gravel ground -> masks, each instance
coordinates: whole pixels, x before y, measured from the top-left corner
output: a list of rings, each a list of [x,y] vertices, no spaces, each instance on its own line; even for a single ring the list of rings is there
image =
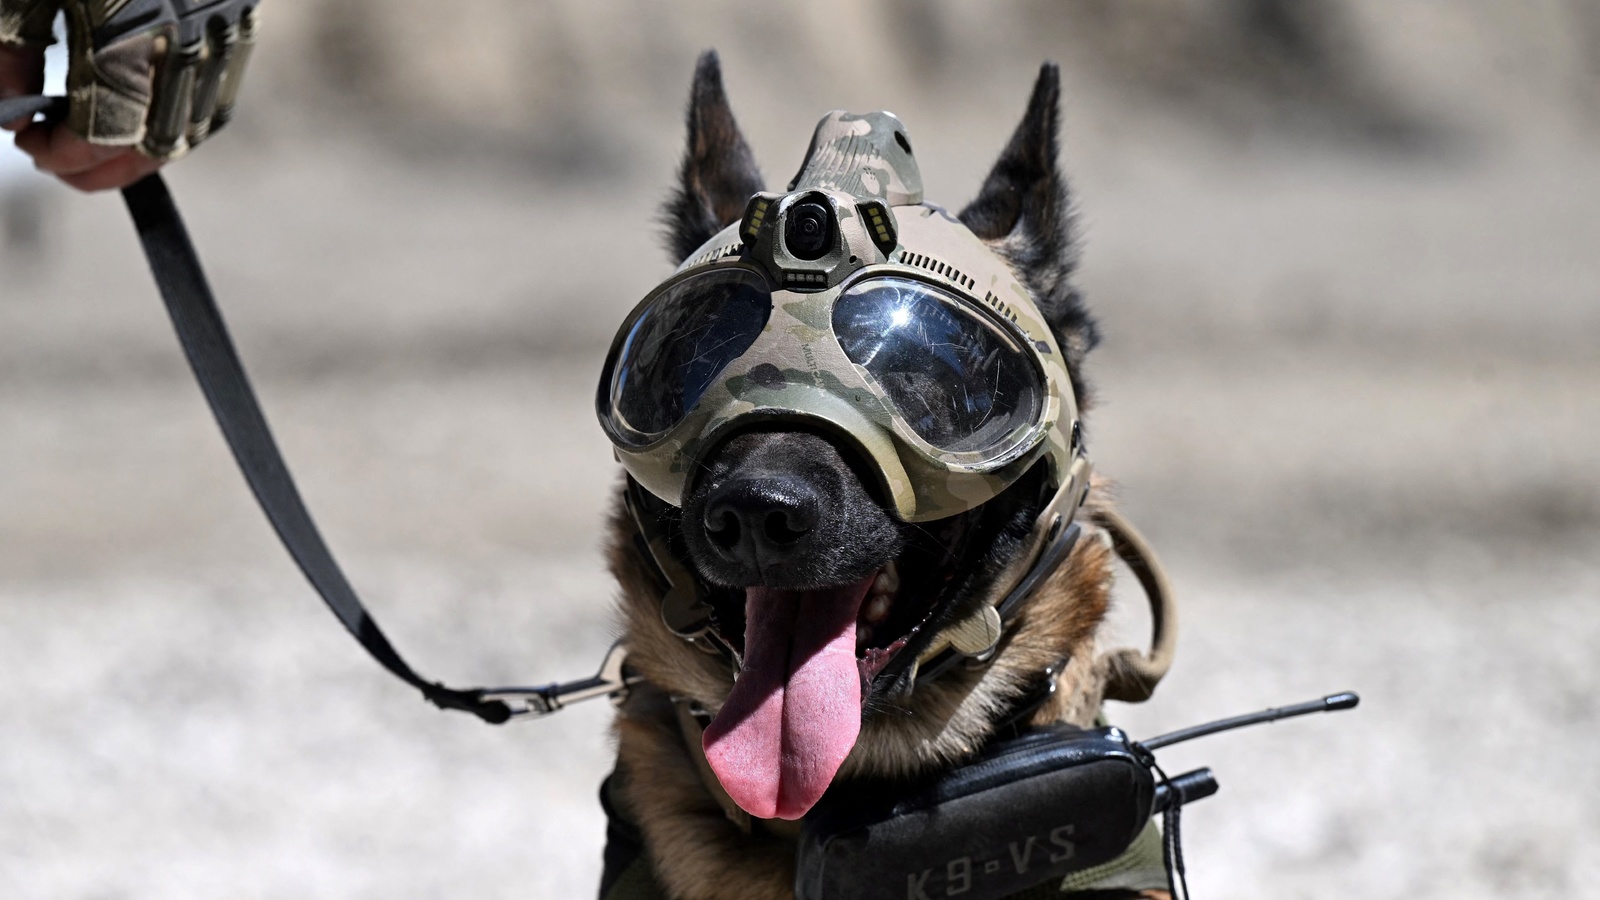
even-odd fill
[[[1599,689],[1600,483],[1600,354],[1600,167],[1588,145],[1520,143],[1474,159],[1412,159],[1275,144],[1201,143],[1158,126],[1098,130],[1092,108],[1070,118],[1068,147],[1089,239],[1084,280],[1109,336],[1095,363],[1094,455],[1171,564],[1185,618],[1178,666],[1153,703],[1112,712],[1139,735],[1348,687],[1364,693],[1361,711],[1224,737],[1170,752],[1170,766],[1213,765],[1224,789],[1186,816],[1192,884],[1200,897],[1575,897],[1600,881]],[[588,897],[597,879],[603,823],[593,794],[610,761],[604,704],[501,730],[432,711],[366,660],[317,604],[255,510],[183,369],[114,200],[57,196],[47,252],[0,259],[0,661],[0,896],[22,898]],[[171,174],[287,453],[330,540],[393,639],[426,674],[460,683],[542,681],[588,674],[608,643],[610,585],[600,569],[600,521],[616,470],[589,408],[600,352],[621,315],[663,272],[649,222],[673,148],[665,143],[643,179],[569,184],[484,162],[404,158],[357,137],[314,150],[267,138],[220,142]],[[901,108],[930,154],[960,154]],[[1124,610],[1116,632],[1135,635],[1139,616]]]

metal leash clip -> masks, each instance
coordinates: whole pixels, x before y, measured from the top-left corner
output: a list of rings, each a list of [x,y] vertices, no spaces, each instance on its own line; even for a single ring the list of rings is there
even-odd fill
[[[480,694],[481,699],[488,701],[497,700],[506,704],[510,711],[511,720],[545,717],[561,710],[570,704],[605,696],[610,697],[615,705],[626,699],[629,687],[643,680],[641,676],[626,669],[627,646],[619,641],[611,647],[596,674],[588,678],[536,687],[511,687],[483,689]]]

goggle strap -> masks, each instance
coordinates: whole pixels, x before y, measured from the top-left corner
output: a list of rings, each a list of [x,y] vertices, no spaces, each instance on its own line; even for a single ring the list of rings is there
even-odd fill
[[[645,502],[644,489],[631,475],[626,478],[624,501],[635,527],[636,544],[643,557],[651,563],[662,593],[661,607],[664,624],[677,636],[692,641],[712,631],[712,608],[698,579],[672,553],[665,535],[654,525],[655,519],[642,508]]]
[[[1011,616],[1026,597],[1030,596],[1041,580],[1064,561],[1071,550],[1071,544],[1063,540],[1067,532],[1073,529],[1076,511],[1086,499],[1092,470],[1091,462],[1080,453],[1072,462],[1066,479],[1038,516],[1033,533],[1034,548],[1030,552],[1031,562],[1024,575],[1010,586],[996,605],[1003,622],[1008,624]]]
[[[1081,533],[1081,527],[1073,522],[1076,510],[1084,497],[1093,465],[1081,454],[1075,458],[1067,477],[1037,517],[1025,548],[997,579],[994,602],[979,607],[969,616],[948,625],[935,635],[917,661],[913,684],[937,677],[963,658],[984,663],[992,656],[1015,611],[1069,556]],[[980,633],[987,635],[983,641],[974,641],[973,636]]]

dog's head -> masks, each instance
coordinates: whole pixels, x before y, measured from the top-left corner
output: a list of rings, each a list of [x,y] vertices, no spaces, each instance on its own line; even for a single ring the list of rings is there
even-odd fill
[[[706,733],[707,758],[735,802],[759,817],[797,818],[813,805],[854,750],[863,730],[918,729],[932,748],[982,676],[954,673],[935,687],[918,683],[928,669],[959,654],[986,659],[1006,653],[1009,638],[994,605],[1030,564],[1049,528],[1063,529],[1089,490],[1078,411],[1086,395],[1080,366],[1097,333],[1072,283],[1075,256],[1067,186],[1057,167],[1058,72],[1044,66],[1021,121],[974,201],[955,216],[922,201],[920,176],[906,132],[894,116],[831,114],[820,124],[800,173],[786,192],[768,194],[727,102],[716,57],[707,53],[697,69],[688,115],[688,147],[665,219],[679,271],[640,304],[613,346],[597,397],[600,417],[630,475],[633,520],[660,564],[693,580],[699,617],[668,612],[682,634],[723,650],[738,681],[695,696],[717,713]],[[1009,683],[964,713],[980,728],[1011,698]]]

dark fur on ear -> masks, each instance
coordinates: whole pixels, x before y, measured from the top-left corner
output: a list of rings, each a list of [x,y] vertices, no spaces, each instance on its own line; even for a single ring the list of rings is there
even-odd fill
[[[723,86],[719,58],[714,50],[707,50],[698,60],[686,116],[687,146],[679,173],[679,183],[664,206],[662,220],[667,228],[667,245],[674,262],[681,261],[716,233],[740,217],[750,197],[764,188],[764,181],[735,120]]]
[[[1060,81],[1057,65],[1048,62],[1042,66],[1025,114],[976,197],[959,215],[960,220],[1013,264],[1051,325],[1067,359],[1080,409],[1085,405],[1086,391],[1081,370],[1083,358],[1099,341],[1098,329],[1072,280],[1078,260],[1075,222],[1066,181],[1057,165]]]

